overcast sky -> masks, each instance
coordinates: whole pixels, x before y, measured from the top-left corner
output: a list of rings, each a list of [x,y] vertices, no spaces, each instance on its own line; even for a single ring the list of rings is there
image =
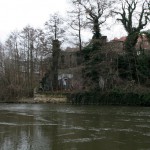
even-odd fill
[[[18,29],[19,30],[20,30],[27,25],[30,25],[36,28],[37,27],[43,27],[45,22],[49,19],[49,15],[54,12],[66,13],[65,12],[66,9],[67,11],[67,4],[66,0],[0,0],[0,40],[4,40],[8,36],[10,32]]]
[[[45,22],[49,19],[49,15],[55,12],[60,12],[61,14],[65,14],[65,13],[68,9],[69,5],[67,2],[67,0],[0,0],[0,41],[5,41],[8,36],[11,32],[11,31],[18,30],[22,30],[25,26],[30,25],[34,27],[35,28],[41,28],[43,27]],[[121,27],[119,26],[114,25],[116,26],[111,26],[110,30],[102,30],[102,34],[107,35],[109,39],[111,39],[115,37],[120,37],[126,34],[123,28],[119,28]]]

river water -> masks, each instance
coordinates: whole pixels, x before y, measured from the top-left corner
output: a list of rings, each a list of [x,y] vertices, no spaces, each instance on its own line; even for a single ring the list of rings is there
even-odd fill
[[[42,104],[0,104],[0,150],[150,150],[150,107],[125,107],[103,106],[86,106],[64,105]]]

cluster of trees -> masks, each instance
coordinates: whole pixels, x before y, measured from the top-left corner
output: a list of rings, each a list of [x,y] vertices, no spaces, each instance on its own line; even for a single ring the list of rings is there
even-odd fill
[[[42,72],[45,55],[51,51],[49,51],[50,47],[50,44],[46,39],[44,32],[42,30],[38,29],[37,30],[29,26],[27,26],[20,32],[15,32],[11,33],[7,40],[6,39],[5,45],[1,46],[0,53],[3,59],[0,60],[1,62],[1,72],[0,76],[1,88],[2,89],[0,94],[3,99],[11,97],[14,98],[18,97],[21,95],[31,95],[33,87],[35,86],[36,80],[35,75],[39,76],[39,73],[43,74]]]
[[[45,66],[48,70],[50,69],[49,65],[50,65],[49,59],[52,55],[53,51],[52,46],[52,40],[60,40],[61,42],[70,41],[78,46],[81,51],[84,45],[83,42],[83,38],[85,38],[83,33],[86,28],[91,29],[93,33],[92,41],[98,41],[102,36],[101,29],[103,25],[104,25],[108,18],[113,17],[117,20],[121,22],[128,35],[125,45],[126,52],[128,52],[129,57],[129,61],[131,65],[132,75],[135,79],[136,73],[136,60],[135,45],[137,41],[140,32],[150,21],[150,2],[147,0],[116,0],[118,1],[110,0],[71,0],[70,2],[72,6],[68,14],[69,20],[67,16],[67,24],[64,18],[63,18],[57,14],[51,15],[49,20],[45,24],[45,29],[36,29],[30,26],[25,27],[22,31],[18,31],[12,32],[4,44],[0,44],[0,85],[2,90],[0,92],[1,97],[5,98],[9,92],[11,97],[17,97],[21,94],[32,95],[33,89],[38,82],[36,76],[40,74],[42,77],[45,72]],[[70,38],[69,40],[70,35],[76,39]],[[94,50],[96,47],[93,47]],[[97,44],[93,44],[94,46]],[[46,61],[48,64],[46,65]]]
[[[85,86],[90,86],[93,90],[99,88],[99,81],[103,82],[104,78],[106,77],[105,72],[112,74],[113,65],[107,61],[103,52],[98,53],[97,50],[101,50],[99,39],[102,37],[101,31],[101,27],[105,22],[110,15],[112,16],[123,25],[124,28],[127,33],[127,38],[125,42],[125,52],[126,52],[123,56],[119,56],[117,59],[117,63],[116,65],[117,71],[120,75],[122,73],[121,71],[128,72],[125,79],[132,81],[139,84],[143,81],[143,76],[145,79],[149,79],[149,73],[146,74],[147,70],[150,69],[149,64],[149,57],[147,60],[145,57],[138,56],[135,46],[139,37],[141,31],[144,27],[150,23],[150,7],[149,9],[150,1],[126,0],[119,0],[114,2],[112,1],[101,1],[95,0],[93,4],[92,1],[88,0],[84,1],[80,0],[75,0],[75,2],[81,5],[85,10],[88,16],[87,17],[91,22],[93,26],[93,38],[91,46],[87,47],[84,52],[85,60],[85,68],[83,72],[84,78],[86,78]],[[144,74],[144,69],[140,70],[143,66],[146,69]],[[141,66],[141,62],[144,62],[145,59],[145,63]],[[90,85],[86,84],[88,80],[89,84]],[[113,73],[115,73],[114,69]],[[111,82],[108,83],[111,84]],[[102,78],[103,75],[103,80]]]
[[[22,96],[32,96],[34,87],[36,87],[40,80],[45,74],[46,72],[50,72],[50,68],[51,69],[55,68],[54,63],[51,59],[53,57],[54,51],[53,46],[53,42],[58,40],[62,42],[66,41],[65,37],[65,28],[67,28],[68,24],[66,24],[64,19],[57,13],[50,15],[50,19],[44,23],[44,29],[37,29],[29,25],[25,27],[20,31],[15,31],[11,33],[7,39],[4,44],[0,43],[0,88],[2,89],[0,92],[0,99],[12,98],[16,98]]]

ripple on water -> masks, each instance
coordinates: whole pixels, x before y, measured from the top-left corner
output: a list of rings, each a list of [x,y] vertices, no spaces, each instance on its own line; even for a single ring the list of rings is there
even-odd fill
[[[149,136],[150,138],[150,132],[146,133],[142,135]]]
[[[113,141],[116,143],[120,144],[124,144],[125,145],[127,143],[119,141]]]
[[[136,127],[145,128],[150,128],[150,125],[146,124],[142,125],[135,125]]]
[[[99,132],[102,131],[109,131],[113,129],[111,128],[91,128],[88,130],[93,131]]]
[[[69,142],[74,143],[78,143],[89,142],[93,140],[90,138],[79,138],[77,139],[64,139],[63,143],[71,143]]]
[[[36,119],[37,121],[46,122],[50,122],[50,121],[45,119],[41,117],[37,117]]]
[[[13,126],[56,126],[59,124],[47,123],[32,123],[34,124],[30,123],[21,123],[23,124],[17,123],[10,123],[4,122],[0,122],[0,125]]]
[[[133,132],[135,130],[128,128],[126,129],[113,129],[114,131],[125,132]]]
[[[11,126],[16,126],[18,124],[14,123],[2,122],[0,122],[0,125],[4,125]]]
[[[63,143],[84,143],[93,141],[105,139],[107,137],[101,136],[103,137],[98,137],[88,138],[84,138],[70,139],[64,139]]]
[[[27,113],[18,113],[16,114],[28,117],[32,117],[35,116]]]
[[[120,121],[128,122],[132,120],[130,119],[120,119]]]
[[[64,126],[66,127],[61,129],[70,130],[70,129],[73,130],[87,130],[85,128],[77,126]]]
[[[63,136],[74,135],[75,133],[76,132],[72,132],[70,133],[62,134],[56,136],[62,137],[60,136]]]

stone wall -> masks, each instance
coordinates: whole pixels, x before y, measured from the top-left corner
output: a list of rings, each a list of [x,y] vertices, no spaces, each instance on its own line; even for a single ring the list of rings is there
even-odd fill
[[[59,60],[59,68],[63,69],[72,67],[76,67],[77,65],[76,57],[76,53],[72,52],[68,52],[62,51],[61,52]]]
[[[84,85],[83,86],[82,68],[84,67],[83,60],[82,52],[78,51],[61,51],[59,61],[59,75],[66,75],[66,79],[68,74],[72,75],[72,78],[69,78],[67,79],[71,85],[67,85],[67,87],[71,87],[68,89],[75,90],[80,90],[82,89]],[[98,55],[100,50],[101,55],[103,52],[106,61],[110,62],[119,55],[117,54],[120,53],[124,53],[124,46],[123,42],[106,42],[106,37],[104,37],[100,43],[100,48],[97,52],[97,56]],[[105,61],[104,63],[106,63]]]

